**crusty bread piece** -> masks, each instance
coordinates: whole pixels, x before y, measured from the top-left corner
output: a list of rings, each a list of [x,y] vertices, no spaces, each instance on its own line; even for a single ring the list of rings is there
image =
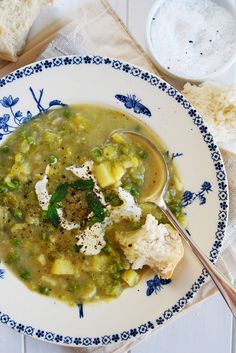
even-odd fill
[[[204,82],[198,86],[186,83],[182,92],[191,103],[199,112],[207,123],[210,130],[218,143],[225,143],[236,142],[236,88],[234,87],[221,86],[212,82]]]
[[[53,2],[50,0],[0,0],[0,59],[11,61],[17,61],[17,56],[22,50],[24,46],[30,29],[35,20],[39,14],[43,6],[47,4]]]

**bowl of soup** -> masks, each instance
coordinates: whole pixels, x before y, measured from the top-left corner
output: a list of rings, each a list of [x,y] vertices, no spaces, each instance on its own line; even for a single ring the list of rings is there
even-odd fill
[[[163,152],[170,174],[170,179],[164,199],[178,220],[213,262],[218,257],[226,226],[228,202],[226,175],[219,151],[201,116],[179,92],[158,77],[135,66],[115,59],[96,56],[69,56],[44,60],[18,70],[0,80],[0,258],[1,322],[18,331],[49,342],[71,346],[105,345],[128,340],[144,334],[169,320],[189,302],[205,282],[207,274],[155,204],[141,201],[140,195],[152,177],[161,173],[159,166],[153,164],[148,150],[125,136],[122,131],[138,132],[151,140]]]

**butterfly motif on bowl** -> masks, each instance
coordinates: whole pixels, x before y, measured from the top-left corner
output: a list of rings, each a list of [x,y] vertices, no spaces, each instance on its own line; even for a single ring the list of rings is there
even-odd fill
[[[163,287],[163,285],[166,285],[170,283],[171,281],[171,279],[164,279],[156,275],[154,277],[146,282],[147,284],[147,286],[146,295],[149,296],[154,292],[157,294]]]
[[[116,94],[115,97],[118,100],[123,103],[124,103],[124,106],[128,109],[133,109],[134,112],[138,114],[143,114],[149,117],[151,116],[151,112],[146,106],[141,103],[141,99],[139,99],[134,95],[126,95]]]

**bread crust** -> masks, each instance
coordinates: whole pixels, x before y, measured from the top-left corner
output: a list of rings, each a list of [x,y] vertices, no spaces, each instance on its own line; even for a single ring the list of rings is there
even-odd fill
[[[0,59],[12,62],[16,62],[18,58],[17,56],[14,56],[9,53],[4,52],[0,52]]]

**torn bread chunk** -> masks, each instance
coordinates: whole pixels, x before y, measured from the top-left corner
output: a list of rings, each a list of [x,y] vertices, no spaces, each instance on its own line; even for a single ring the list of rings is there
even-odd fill
[[[43,6],[53,2],[50,0],[1,0],[0,3],[0,59],[11,61],[17,61],[17,56],[24,48],[29,31],[35,20],[38,16]]]
[[[145,223],[139,230],[126,233],[116,233],[116,239],[120,245],[127,259],[132,265],[132,270],[140,269],[145,265],[149,266],[154,272],[163,278],[171,278],[171,277],[176,266],[183,256],[184,252],[182,241],[177,231],[176,231],[168,224],[158,224],[158,221],[150,214],[148,214]]]

